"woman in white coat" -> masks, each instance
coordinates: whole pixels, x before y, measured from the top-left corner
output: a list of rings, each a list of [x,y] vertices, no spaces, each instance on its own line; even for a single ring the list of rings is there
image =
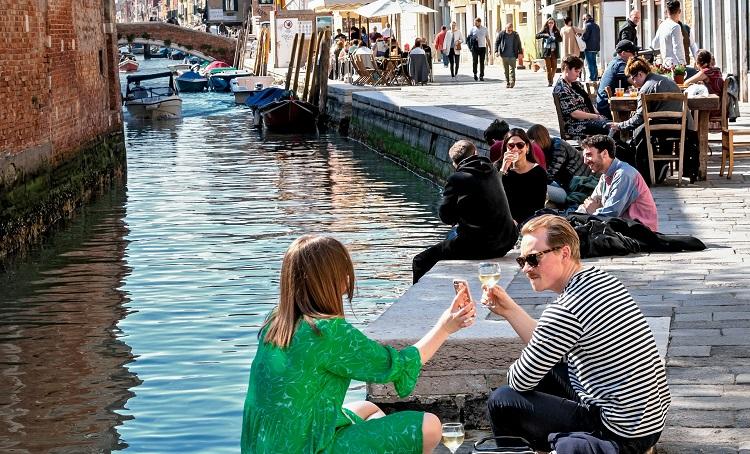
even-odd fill
[[[443,45],[443,53],[448,56],[452,79],[458,75],[459,64],[461,48],[464,42],[464,38],[462,32],[457,28],[457,24],[454,20],[451,24],[451,28],[446,33]]]

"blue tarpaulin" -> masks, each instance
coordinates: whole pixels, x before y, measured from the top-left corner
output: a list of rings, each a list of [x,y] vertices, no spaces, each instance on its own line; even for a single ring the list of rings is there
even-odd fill
[[[254,109],[259,109],[281,98],[288,98],[292,93],[291,91],[275,87],[269,87],[249,95],[245,102],[246,105]]]

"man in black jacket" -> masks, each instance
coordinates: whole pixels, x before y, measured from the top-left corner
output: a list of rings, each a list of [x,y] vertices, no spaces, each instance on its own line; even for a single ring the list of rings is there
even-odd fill
[[[638,36],[636,28],[640,22],[641,16],[639,11],[634,9],[630,13],[629,18],[624,26],[620,30],[618,34],[618,42],[625,40],[631,41],[637,48],[638,44]]]
[[[449,149],[449,156],[456,168],[456,172],[448,178],[439,210],[439,215],[442,222],[457,226],[455,235],[423,251],[413,259],[413,282],[415,283],[440,260],[457,259],[484,259],[504,256],[514,246],[518,236],[518,230],[511,217],[509,206],[502,184],[497,172],[488,158],[476,155],[476,145],[466,140],[460,140]]]

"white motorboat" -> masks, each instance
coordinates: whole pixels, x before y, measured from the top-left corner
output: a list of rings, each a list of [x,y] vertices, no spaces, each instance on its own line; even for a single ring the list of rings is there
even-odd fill
[[[156,120],[175,119],[181,117],[182,100],[171,72],[161,72],[161,73],[142,75],[128,75],[127,80],[127,87],[123,102],[131,116],[137,119]],[[141,82],[156,79],[166,79],[167,77],[169,81],[167,86],[142,87]]]
[[[263,89],[272,85],[274,82],[273,76],[248,76],[244,77],[238,77],[230,80],[230,89],[234,95],[236,104],[244,104],[250,94]]]

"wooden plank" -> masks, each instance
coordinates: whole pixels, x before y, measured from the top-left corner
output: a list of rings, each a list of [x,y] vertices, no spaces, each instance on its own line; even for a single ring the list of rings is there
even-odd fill
[[[330,58],[326,58],[326,56],[330,55],[331,37],[331,31],[326,29],[321,48],[321,56],[322,54],[320,69],[321,74],[319,104],[319,111],[321,115],[325,115],[327,111],[327,100],[328,78]]]
[[[292,74],[295,64],[295,60],[297,45],[298,45],[299,33],[295,33],[291,55],[290,63],[289,64],[286,78],[285,83],[285,90],[289,90],[291,79]]]
[[[299,73],[301,65],[303,50],[304,49],[305,35],[303,32],[300,37],[299,46],[297,50],[294,80],[292,91],[296,94],[298,89],[298,85]],[[295,60],[295,56],[293,55],[291,60]]]
[[[310,44],[308,50],[307,61],[306,66],[305,81],[303,89],[303,93],[300,99],[306,100],[307,98],[310,80],[311,74],[313,72],[311,68],[312,68],[314,60],[314,55],[317,49],[316,44],[316,38],[315,34],[312,34]]]

